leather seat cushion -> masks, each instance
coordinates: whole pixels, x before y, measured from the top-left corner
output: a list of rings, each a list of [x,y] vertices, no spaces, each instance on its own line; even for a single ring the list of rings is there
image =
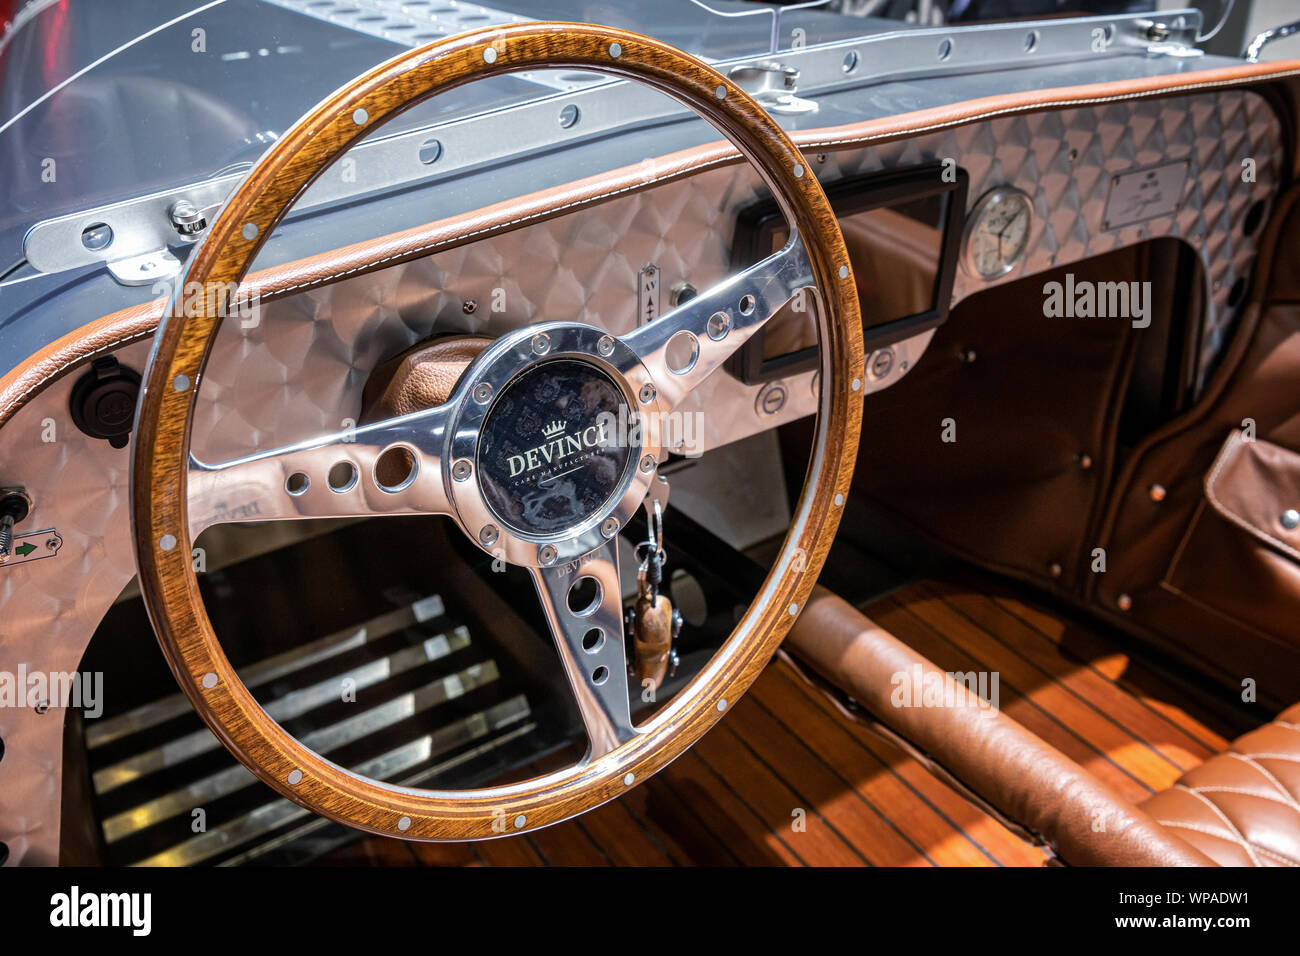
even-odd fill
[[[1300,703],[1281,714],[1275,721],[1237,739],[1228,750],[1188,772],[1173,787],[1149,797],[1141,806],[1149,815],[1223,866],[1300,866]]]

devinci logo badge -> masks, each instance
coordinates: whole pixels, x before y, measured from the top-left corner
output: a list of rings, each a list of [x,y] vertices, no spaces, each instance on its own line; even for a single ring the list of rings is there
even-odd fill
[[[566,423],[556,419],[542,429],[542,436],[548,440],[519,455],[512,455],[507,458],[511,479],[550,464],[559,463],[585,450],[606,445],[609,439],[608,431],[609,421],[603,418],[596,423],[573,434],[566,434]]]

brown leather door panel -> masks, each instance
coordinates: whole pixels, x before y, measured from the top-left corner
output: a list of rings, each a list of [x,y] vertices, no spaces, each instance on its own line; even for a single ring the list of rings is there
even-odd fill
[[[1261,248],[1251,301],[1238,321],[1237,334],[1202,398],[1192,410],[1149,435],[1131,454],[1116,481],[1098,537],[1108,556],[1107,573],[1094,575],[1087,596],[1095,610],[1144,635],[1234,690],[1256,685],[1259,701],[1282,707],[1300,698],[1300,529],[1285,529],[1280,517],[1289,509],[1300,510],[1300,285],[1295,281],[1300,260],[1300,188],[1293,187],[1279,202]]]
[[[1286,528],[1282,516],[1291,509],[1300,509],[1300,453],[1263,440],[1247,440],[1240,431],[1231,433],[1204,482],[1205,494],[1167,571],[1162,585],[1186,600],[1257,631],[1262,636],[1300,647],[1300,527]]]

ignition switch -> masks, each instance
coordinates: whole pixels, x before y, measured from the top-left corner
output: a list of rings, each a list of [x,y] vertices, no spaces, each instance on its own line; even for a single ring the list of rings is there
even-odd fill
[[[8,561],[13,552],[13,533],[14,525],[24,520],[30,512],[31,500],[23,488],[7,488],[0,492],[0,563]]]
[[[206,229],[208,225],[207,219],[203,212],[187,200],[179,200],[171,206],[168,213],[170,221],[181,239],[187,242],[195,242]]]

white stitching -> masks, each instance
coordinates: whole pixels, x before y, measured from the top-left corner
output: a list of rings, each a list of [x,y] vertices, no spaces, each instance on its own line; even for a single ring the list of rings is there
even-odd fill
[[[1190,793],[1199,800],[1211,808],[1216,815],[1220,818],[1237,837],[1256,866],[1260,865],[1248,840],[1245,836],[1218,806],[1213,801],[1183,784],[1175,784],[1175,788],[1183,790]]]
[[[1151,91],[1138,91],[1086,98],[1060,98],[969,114],[933,123],[853,137],[810,141],[801,145],[795,140],[800,150],[840,145],[865,145],[884,139],[910,137],[951,127],[972,124],[1006,115],[1042,111],[1059,107],[1084,106],[1173,95],[1200,90],[1242,86],[1300,75],[1300,69],[1219,80],[1180,84]],[[414,257],[452,242],[461,242],[483,233],[501,231],[522,223],[612,198],[627,192],[647,188],[668,179],[697,174],[709,168],[741,158],[737,152],[727,154],[613,190],[555,206],[521,217],[371,261],[366,264],[273,291],[271,295],[277,298],[299,290],[339,280],[358,272],[376,267],[399,258]],[[0,426],[12,418],[28,396],[68,368],[108,349],[117,348],[154,332],[132,334],[87,354],[72,358],[19,395],[6,416],[0,409]]]
[[[143,332],[132,333],[122,339],[111,342],[83,355],[72,358],[41,378],[41,380],[31,386],[18,396],[12,406],[12,410],[7,417],[0,419],[0,425],[12,418],[19,410],[24,400],[35,391],[43,387],[51,379],[59,375],[73,365],[78,364],[103,352],[123,347],[138,339],[147,338],[153,335],[156,329],[150,329]]]
[[[1244,762],[1254,768],[1276,787],[1285,800],[1293,809],[1300,811],[1300,804],[1295,797],[1275,776],[1264,767],[1253,759],[1253,755],[1230,751],[1225,755]]]
[[[1199,786],[1193,789],[1198,793],[1226,793],[1251,797],[1276,803],[1295,810],[1294,802],[1270,793],[1265,793],[1238,787],[1222,786]]]
[[[1178,821],[1156,820],[1162,827],[1186,829],[1206,835],[1226,843],[1234,844],[1237,842],[1226,838],[1221,834],[1201,825]],[[1295,861],[1284,855],[1261,846],[1250,844],[1258,852],[1280,861],[1287,866],[1300,866],[1300,862]],[[1242,849],[1247,849],[1243,844]]]

